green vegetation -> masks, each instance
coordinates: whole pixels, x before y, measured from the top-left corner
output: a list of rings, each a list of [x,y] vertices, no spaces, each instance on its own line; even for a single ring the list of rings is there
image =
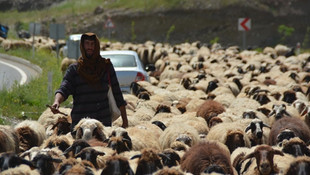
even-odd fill
[[[131,41],[134,42],[135,41],[137,36],[136,37],[135,30],[135,23],[133,20],[131,23]]]
[[[167,32],[166,37],[165,41],[166,39],[166,42],[168,42],[170,38],[171,32],[172,34],[175,30],[175,25],[171,25],[173,26],[170,26],[169,30]]]
[[[296,30],[292,27],[289,27],[285,25],[282,25],[278,26],[278,31],[281,36],[281,40],[280,41],[281,43],[285,42],[285,41],[288,37],[292,35],[292,33]]]
[[[219,37],[216,37],[209,42],[212,44],[220,42],[219,41]]]
[[[25,116],[30,119],[37,119],[46,108],[45,105],[53,103],[53,96],[49,98],[48,91],[48,72],[53,72],[53,77],[52,88],[53,92],[58,88],[61,82],[62,76],[59,63],[57,63],[57,59],[54,55],[49,53],[45,51],[40,51],[35,53],[35,58],[32,58],[32,50],[22,49],[10,50],[6,52],[0,47],[0,52],[7,54],[12,55],[26,59],[42,68],[42,75],[25,85],[20,86],[16,82],[12,89],[8,90],[4,90],[0,91],[0,116],[5,116],[11,118],[25,119],[22,114],[23,111]],[[62,106],[68,105],[71,99],[69,99]],[[1,118],[0,124],[4,124],[6,122]]]
[[[310,46],[310,28],[308,25],[304,39],[302,43],[302,48],[309,48]]]

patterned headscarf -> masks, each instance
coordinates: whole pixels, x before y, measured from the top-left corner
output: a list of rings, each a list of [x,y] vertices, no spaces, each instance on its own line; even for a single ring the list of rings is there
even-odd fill
[[[93,85],[95,85],[99,83],[99,81],[103,74],[106,69],[106,59],[102,58],[100,55],[100,43],[98,37],[93,33],[84,33],[81,37],[80,48],[82,56],[78,59],[78,67],[77,71],[79,75],[83,77],[87,82]],[[86,55],[86,54],[84,46],[84,41],[86,40],[94,40],[95,42],[95,49],[93,54],[89,59]]]

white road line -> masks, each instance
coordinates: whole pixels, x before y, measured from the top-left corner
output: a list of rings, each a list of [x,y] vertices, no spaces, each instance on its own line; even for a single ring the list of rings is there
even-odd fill
[[[26,83],[27,79],[27,76],[25,72],[19,68],[11,64],[1,61],[0,62],[0,63],[4,64],[15,69],[19,72],[21,76],[20,85],[24,85],[22,84]]]

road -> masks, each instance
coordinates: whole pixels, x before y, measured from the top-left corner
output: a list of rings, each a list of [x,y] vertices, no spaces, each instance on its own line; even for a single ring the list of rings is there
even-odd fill
[[[7,59],[7,57],[1,54],[0,57],[0,90],[5,89],[9,89],[15,84],[13,83],[17,83],[20,85],[30,82],[33,78],[38,76],[39,74],[37,71],[30,66],[25,64],[22,64],[22,62],[10,59]]]

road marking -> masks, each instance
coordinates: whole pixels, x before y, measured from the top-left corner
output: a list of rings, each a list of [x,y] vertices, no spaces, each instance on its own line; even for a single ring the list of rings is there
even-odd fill
[[[0,62],[0,63],[4,64],[12,68],[13,68],[19,72],[21,76],[20,85],[24,85],[22,84],[26,83],[27,79],[27,76],[25,72],[19,68],[11,64],[1,61]]]

